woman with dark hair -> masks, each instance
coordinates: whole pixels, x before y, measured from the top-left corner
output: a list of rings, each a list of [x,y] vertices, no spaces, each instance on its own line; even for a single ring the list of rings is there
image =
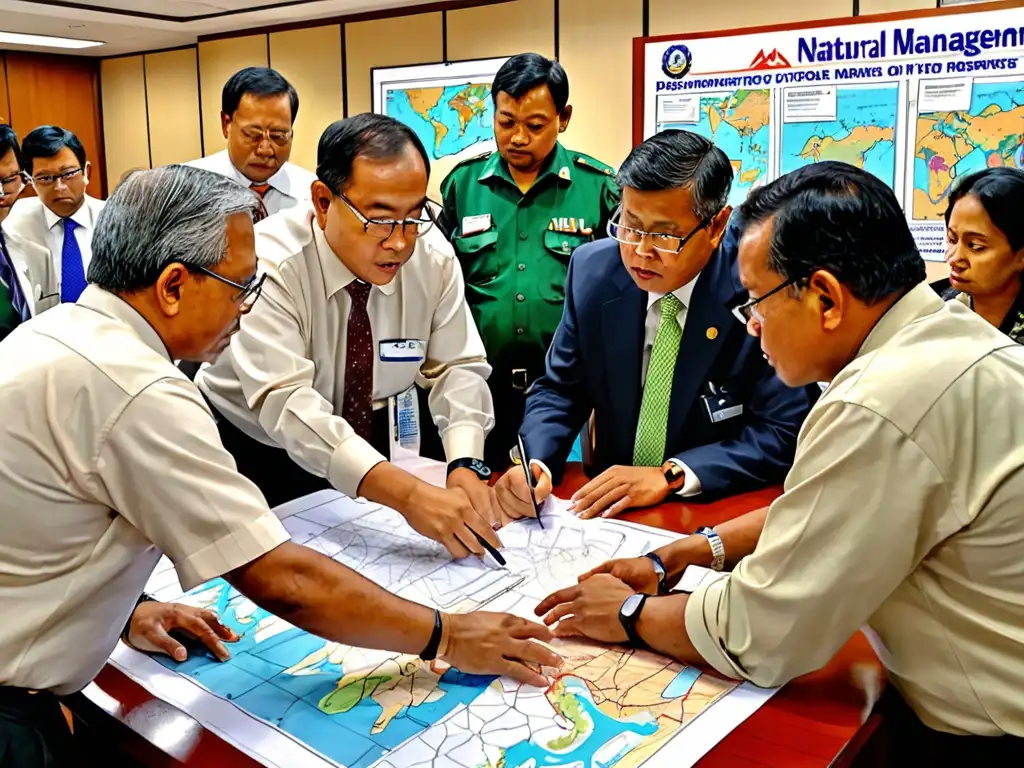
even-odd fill
[[[1024,170],[999,166],[965,176],[955,187],[950,197],[945,217],[947,225],[947,262],[950,268],[948,287],[942,284],[944,298],[962,301],[983,318],[1019,343],[1024,344],[1024,293],[1021,289],[1024,270]]]

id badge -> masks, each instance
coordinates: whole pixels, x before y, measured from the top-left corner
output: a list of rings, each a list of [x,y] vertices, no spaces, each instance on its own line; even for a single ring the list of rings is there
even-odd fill
[[[379,341],[379,359],[383,362],[421,362],[425,359],[426,341],[418,339],[391,339]]]
[[[731,395],[723,388],[716,388],[710,382],[708,386],[711,394],[702,396],[701,400],[711,423],[716,424],[741,416],[744,411],[743,404],[735,402]]]
[[[391,463],[404,459],[419,457],[420,447],[419,401],[416,386],[414,385],[405,391],[388,399],[390,452]]]
[[[489,230],[492,224],[491,213],[472,216],[463,217],[460,233],[463,237]]]

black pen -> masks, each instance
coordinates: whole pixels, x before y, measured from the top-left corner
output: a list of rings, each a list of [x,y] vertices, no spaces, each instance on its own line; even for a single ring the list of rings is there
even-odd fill
[[[526,452],[524,440],[521,434],[517,434],[518,451],[526,479],[528,489],[530,493],[531,500],[539,526],[543,529],[544,527],[541,517],[540,508],[537,502],[535,492],[536,485],[530,464],[530,460]]]
[[[470,528],[474,535],[480,543],[501,567],[506,567],[506,561],[497,549],[494,548],[487,540],[474,530]]]

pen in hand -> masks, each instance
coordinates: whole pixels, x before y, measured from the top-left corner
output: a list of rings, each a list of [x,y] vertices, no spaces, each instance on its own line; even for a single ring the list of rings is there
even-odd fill
[[[470,529],[479,542],[498,564],[503,568],[507,565],[506,561],[499,551],[496,549],[479,534],[474,530]]]

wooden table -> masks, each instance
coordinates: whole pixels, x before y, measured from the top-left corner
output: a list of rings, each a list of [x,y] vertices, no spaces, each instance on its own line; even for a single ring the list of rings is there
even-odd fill
[[[829,766],[851,766],[879,728],[880,718],[870,712],[885,683],[881,665],[863,635],[858,632],[825,668],[788,684],[698,763],[699,768],[734,768],[738,766],[769,766],[773,768],[825,768]],[[79,723],[87,727],[93,741],[103,745],[115,744],[147,766],[257,766],[254,760],[239,752],[182,711],[156,698],[108,664],[89,688],[74,697],[69,705]],[[777,488],[740,495],[710,504],[672,502],[624,515],[622,519],[688,534],[703,525],[715,525],[770,503],[781,491]],[[586,481],[580,467],[570,467],[555,494],[566,498]],[[871,765],[874,761],[861,754],[860,762]]]

